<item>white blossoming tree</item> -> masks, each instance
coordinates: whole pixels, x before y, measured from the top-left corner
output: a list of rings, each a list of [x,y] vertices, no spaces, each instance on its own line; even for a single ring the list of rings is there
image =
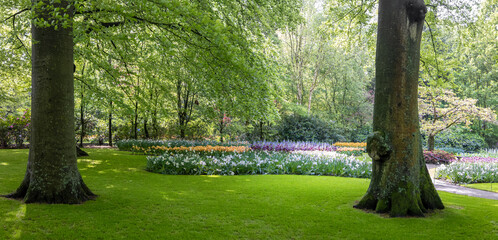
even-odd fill
[[[434,139],[437,134],[457,124],[462,124],[466,126],[470,125],[472,120],[476,119],[480,119],[484,121],[488,121],[497,124],[496,115],[491,109],[479,107],[476,105],[477,101],[476,99],[468,98],[462,99],[456,96],[456,95],[453,91],[439,87],[419,87],[419,116],[421,120],[421,131],[426,134],[428,141],[428,150],[434,150]]]

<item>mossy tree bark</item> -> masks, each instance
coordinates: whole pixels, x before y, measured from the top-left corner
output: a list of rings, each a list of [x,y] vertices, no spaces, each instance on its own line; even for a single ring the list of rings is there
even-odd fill
[[[25,177],[19,188],[13,193],[5,197],[22,199],[27,203],[65,203],[72,204],[81,203],[95,196],[84,183],[77,167],[75,134],[74,129],[74,90],[73,67],[73,40],[71,24],[73,13],[72,1],[64,1],[35,0],[33,3],[34,19],[43,19],[50,23],[56,23],[47,26],[34,22],[32,28],[32,112],[31,120],[32,124],[31,142],[29,152],[29,157]],[[61,18],[65,14],[70,18]]]
[[[423,158],[421,137],[419,129],[418,106],[417,100],[418,94],[418,79],[421,36],[426,10],[423,0],[379,0],[379,9],[378,33],[376,59],[376,82],[373,126],[374,132],[367,140],[367,151],[373,160],[373,174],[367,193],[355,207],[363,209],[371,209],[381,213],[388,213],[392,216],[423,216],[429,209],[444,209],[443,204],[431,180]]]

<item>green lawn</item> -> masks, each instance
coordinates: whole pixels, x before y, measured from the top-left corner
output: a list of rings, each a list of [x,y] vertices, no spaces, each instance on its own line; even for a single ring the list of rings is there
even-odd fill
[[[424,239],[498,239],[498,201],[475,198],[440,192],[442,198],[447,208],[426,218],[388,218],[375,214],[368,213],[352,208],[355,201],[359,200],[368,187],[369,180],[333,177],[276,175],[244,176],[171,176],[149,173],[143,170],[146,161],[144,156],[139,156],[113,150],[98,150],[86,149],[91,156],[80,160],[80,170],[87,185],[100,196],[97,200],[78,205],[48,205],[32,204],[26,205],[14,200],[0,198],[0,239],[206,239]],[[16,189],[24,174],[28,150],[0,150],[0,194],[6,194]]]
[[[498,183],[478,183],[474,184],[469,184],[461,185],[465,187],[478,189],[487,191],[496,192],[498,193]]]

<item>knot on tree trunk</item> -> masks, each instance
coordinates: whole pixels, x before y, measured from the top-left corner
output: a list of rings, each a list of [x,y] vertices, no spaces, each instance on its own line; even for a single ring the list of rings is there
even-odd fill
[[[406,9],[408,18],[411,23],[424,21],[425,17],[426,12],[427,14],[427,9],[425,5],[423,0],[408,0],[406,4]]]
[[[386,140],[383,133],[378,131],[375,132],[368,136],[367,141],[367,151],[370,157],[375,161],[385,161],[389,156],[391,152],[392,151],[390,146]]]

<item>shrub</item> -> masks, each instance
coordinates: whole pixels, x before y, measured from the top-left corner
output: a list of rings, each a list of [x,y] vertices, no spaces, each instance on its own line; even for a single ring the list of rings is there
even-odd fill
[[[485,142],[484,138],[475,133],[474,133],[462,128],[453,128],[442,132],[435,137],[435,143],[436,147],[445,147],[462,148],[466,152],[477,152],[481,149],[487,147],[487,143]]]
[[[365,125],[364,125],[357,128],[353,129],[350,132],[348,139],[353,142],[365,142],[370,134],[371,134],[372,130],[371,126]]]
[[[455,160],[456,158],[454,154],[450,153],[440,150],[436,150],[432,151],[424,151],[424,158],[426,163],[438,164],[445,163],[449,163]]]
[[[295,114],[291,115],[283,116],[283,117],[281,122],[277,128],[280,139],[294,141],[312,141],[329,142],[333,142],[337,141],[344,140],[344,138],[335,132],[330,124],[316,117],[312,116],[306,116]]]
[[[454,154],[457,155],[455,154],[460,154],[465,153],[465,150],[461,149],[463,148],[447,147],[438,147],[437,150],[439,150]]]
[[[30,123],[30,113],[29,109],[27,109],[21,113],[23,114],[10,114],[5,117],[0,117],[0,147],[7,147],[10,142],[15,142],[14,143],[18,148],[22,147],[25,140],[29,140],[30,130],[31,130]]]
[[[9,136],[10,126],[9,122],[6,118],[0,117],[0,147],[7,147],[9,143]]]

